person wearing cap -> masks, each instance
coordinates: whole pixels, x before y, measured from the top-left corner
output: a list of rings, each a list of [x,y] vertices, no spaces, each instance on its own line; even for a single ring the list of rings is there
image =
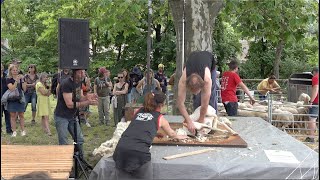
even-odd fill
[[[158,67],[158,71],[159,72],[155,73],[154,78],[158,80],[163,93],[166,94],[167,90],[167,78],[164,72],[164,66],[163,64],[159,64]]]
[[[128,103],[136,103],[140,96],[140,95],[136,88],[139,82],[143,77],[143,76],[139,67],[135,66],[132,70],[132,71],[129,76],[130,76],[130,80],[132,84],[132,88],[131,89],[128,93],[130,97],[129,99],[128,97]]]
[[[195,51],[190,54],[183,70],[181,78],[179,79],[178,88],[177,106],[181,114],[184,118],[187,125],[189,131],[195,134],[195,127],[186,109],[185,104],[187,89],[193,94],[193,108],[195,109],[201,106],[200,112],[200,116],[197,122],[204,123],[204,118],[207,111],[208,106],[210,105],[216,109],[217,109],[216,89],[215,82],[216,77],[215,68],[215,62],[213,54],[207,51]]]
[[[308,135],[309,135],[305,140],[305,142],[315,142],[314,136],[315,138],[316,122],[318,117],[319,111],[319,98],[318,100],[319,88],[318,86],[319,82],[319,71],[318,67],[314,67],[312,71],[313,76],[312,79],[312,87],[310,100],[309,105],[313,105],[309,108],[309,114],[310,114],[309,118],[308,127],[309,131]]]
[[[94,81],[94,94],[95,92],[98,96],[98,111],[100,124],[103,124],[108,125],[110,120],[110,95],[112,87],[113,86],[112,83],[111,79],[107,76],[107,69],[103,67],[102,66],[99,70],[98,76]]]
[[[279,85],[276,81],[275,79],[276,79],[275,75],[271,74],[269,77],[263,80],[258,84],[257,89],[259,94],[259,98],[261,101],[266,99],[266,95],[268,92],[273,93],[280,93],[280,89],[281,89]]]
[[[239,70],[238,66],[238,62],[236,60],[232,60],[229,64],[229,71],[224,72],[221,79],[221,94],[222,102],[225,108],[228,115],[229,116],[237,116],[238,104],[238,99],[236,95],[236,90],[238,85],[249,97],[250,99],[250,104],[254,104],[256,102],[255,101],[254,97],[250,94],[249,90],[245,84],[243,83],[238,74],[238,70]]]

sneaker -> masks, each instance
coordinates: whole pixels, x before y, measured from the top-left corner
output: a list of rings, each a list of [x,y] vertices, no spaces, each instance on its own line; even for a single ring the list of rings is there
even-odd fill
[[[33,125],[35,125],[36,124],[35,120],[32,120],[31,123]]]
[[[25,130],[24,132],[23,130],[21,133],[21,136],[25,136],[26,134]]]
[[[314,143],[315,142],[314,138],[307,137],[304,141],[305,142],[309,142]]]
[[[14,130],[11,136],[14,137],[18,136],[17,135],[17,132],[15,131]]]
[[[88,123],[90,122],[86,122],[86,126],[89,127],[90,127],[92,126]]]

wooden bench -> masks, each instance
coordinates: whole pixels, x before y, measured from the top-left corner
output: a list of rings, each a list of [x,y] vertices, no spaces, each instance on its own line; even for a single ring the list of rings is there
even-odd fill
[[[30,173],[34,171],[45,171],[50,175],[52,179],[68,179],[71,170],[73,165],[73,161],[74,145],[55,145],[49,146],[41,145],[37,146],[15,145],[1,145],[1,176],[6,179],[10,179],[16,176],[22,175]]]

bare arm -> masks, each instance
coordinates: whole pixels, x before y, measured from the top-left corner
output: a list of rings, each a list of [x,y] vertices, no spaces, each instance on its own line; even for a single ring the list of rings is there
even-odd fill
[[[177,135],[175,131],[171,128],[167,120],[162,116],[159,120],[160,120],[160,126],[169,137],[177,139],[184,139],[188,138],[187,136]]]
[[[205,74],[204,79],[205,83],[204,87],[201,91],[201,101],[200,116],[198,122],[200,123],[204,123],[204,119],[206,114],[209,103],[210,98],[211,94],[212,82],[211,76],[211,72],[210,72],[209,68],[206,68],[205,70]]]
[[[43,87],[44,86],[42,86],[38,88],[38,91],[44,96],[50,96],[51,94],[51,92]]]
[[[142,88],[144,84],[144,78],[139,81],[137,87],[136,85],[136,89],[137,89],[139,93],[142,93]]]
[[[186,70],[184,69],[180,78],[178,85],[178,93],[177,102],[177,106],[180,112],[180,113],[184,118],[188,126],[189,131],[193,133],[195,133],[195,127],[187,111],[184,102],[185,104],[186,94]]]
[[[78,108],[80,107],[84,107],[90,105],[97,105],[97,101],[96,100],[92,100],[85,97],[81,91],[81,98],[80,102],[76,102],[76,107]],[[63,97],[65,101],[66,105],[69,109],[73,109],[74,107],[74,101],[73,103],[72,98],[73,94],[71,93],[62,93],[63,95]]]
[[[255,101],[254,97],[250,94],[249,90],[246,85],[242,82],[240,82],[239,85],[243,90],[249,97],[250,99],[250,103],[253,104],[255,103]]]
[[[315,99],[318,94],[318,88],[319,90],[318,85],[314,85],[313,87],[312,85],[311,97],[310,102],[312,103]]]

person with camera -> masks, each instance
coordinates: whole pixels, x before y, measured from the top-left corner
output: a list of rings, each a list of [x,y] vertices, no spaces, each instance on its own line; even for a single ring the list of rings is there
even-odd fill
[[[82,145],[84,142],[83,135],[80,126],[78,122],[76,122],[78,108],[90,105],[97,105],[98,103],[97,94],[88,93],[85,97],[81,88],[81,82],[85,76],[84,70],[78,69],[76,70],[72,70],[72,75],[62,81],[59,87],[57,99],[57,103],[54,115],[55,124],[58,136],[59,145],[68,145],[68,133],[70,133],[74,140],[77,144],[79,149],[80,155],[82,155]],[[74,132],[74,128],[75,124],[78,131]]]
[[[7,111],[10,112],[11,127],[13,132],[11,137],[16,137],[17,134],[16,129],[16,122],[17,116],[19,116],[20,122],[21,132],[21,136],[25,136],[26,134],[24,125],[24,121],[25,101],[22,99],[24,98],[23,94],[26,89],[26,83],[23,81],[24,77],[23,75],[19,74],[19,70],[17,66],[12,64],[8,69],[8,77],[6,82],[7,82],[8,89],[11,91],[15,91],[15,89],[18,89],[20,96],[18,99],[10,100],[8,99],[7,107]]]
[[[40,74],[39,81],[38,83],[37,81],[35,88],[37,95],[37,116],[40,117],[41,117],[41,121],[43,130],[48,136],[51,136],[51,132],[49,127],[49,123],[50,105],[50,100],[49,96],[51,95],[51,86],[48,81],[48,74],[44,72]]]
[[[110,97],[111,89],[113,85],[110,78],[108,76],[108,72],[106,68],[102,67],[99,70],[98,76],[94,81],[94,94],[95,92],[98,96],[98,111],[100,123],[102,126],[105,122],[106,127],[109,123],[110,119],[109,113],[110,115],[109,109],[110,111]]]

